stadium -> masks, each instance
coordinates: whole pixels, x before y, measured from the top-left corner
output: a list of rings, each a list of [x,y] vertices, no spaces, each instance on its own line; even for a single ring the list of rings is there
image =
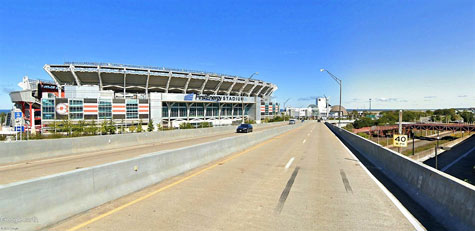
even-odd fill
[[[45,64],[44,69],[53,81],[33,81],[25,77],[19,85],[23,90],[9,93],[14,106],[9,118],[10,124],[15,130],[35,128],[30,131],[47,131],[50,124],[59,121],[112,121],[116,124],[129,126],[139,123],[146,125],[151,121],[164,127],[178,127],[183,123],[197,124],[207,122],[216,126],[240,123],[243,119],[250,120],[260,123],[261,119],[267,117],[272,117],[278,113],[280,107],[271,101],[271,96],[278,88],[274,84],[255,79],[201,71],[105,63],[90,63],[69,62],[62,64]]]

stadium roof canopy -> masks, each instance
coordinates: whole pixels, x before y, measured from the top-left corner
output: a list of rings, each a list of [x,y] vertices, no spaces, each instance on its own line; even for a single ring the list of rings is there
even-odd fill
[[[228,95],[260,96],[258,97],[270,96],[278,87],[272,83],[264,82],[259,80],[221,74],[196,71],[154,67],[104,63],[88,63],[68,62],[63,64],[55,65],[48,64],[44,66],[45,71],[53,78],[57,85],[98,85],[101,89],[108,90],[134,92],[141,92],[184,93]]]

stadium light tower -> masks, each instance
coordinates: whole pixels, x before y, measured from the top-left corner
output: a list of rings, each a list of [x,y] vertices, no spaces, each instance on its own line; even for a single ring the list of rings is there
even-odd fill
[[[244,100],[244,99],[241,94],[242,108],[242,124],[246,123],[245,122],[244,116],[245,116]],[[258,75],[259,73],[260,72],[255,72],[253,73],[252,73],[248,79],[248,83],[251,80],[254,75]]]
[[[338,78],[330,72],[327,70],[322,68],[322,69],[319,70],[322,72],[326,71],[339,85],[340,87],[340,92],[339,107],[339,111],[338,113],[339,117],[338,122],[338,126],[341,127],[341,114],[342,114],[341,110],[341,106],[342,90],[342,80]]]

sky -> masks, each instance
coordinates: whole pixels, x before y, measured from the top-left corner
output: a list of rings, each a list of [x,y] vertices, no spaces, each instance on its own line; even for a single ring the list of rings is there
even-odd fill
[[[471,0],[419,1],[390,0],[380,1],[258,1],[84,1],[36,1],[4,0],[0,6],[0,109],[8,109],[12,107],[8,92],[20,89],[17,85],[25,75],[33,79],[52,80],[43,69],[44,64],[61,64],[65,62],[100,62],[169,67],[207,71],[247,77],[256,72],[260,72],[255,78],[276,84],[278,89],[273,96],[275,101],[282,103],[289,99],[286,106],[301,107],[314,103],[317,96],[328,96],[332,105],[337,105],[339,98],[339,85],[326,73],[319,70],[325,68],[342,80],[342,106],[351,109],[368,108],[371,97],[373,109],[427,109],[461,107],[475,107],[475,2]]]

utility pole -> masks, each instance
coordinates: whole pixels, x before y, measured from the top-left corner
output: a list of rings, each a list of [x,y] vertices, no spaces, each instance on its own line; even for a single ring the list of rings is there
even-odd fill
[[[437,130],[437,138],[435,150],[435,168],[438,169],[438,157],[437,153],[439,146],[439,138],[440,140],[439,134],[439,130]]]
[[[371,116],[371,100],[373,99],[369,98],[369,113]]]
[[[412,153],[412,155],[415,155],[415,138],[414,140],[415,136],[414,138],[414,133],[411,129],[412,141],[413,139],[412,146],[412,150],[413,148]]]
[[[398,134],[401,135],[402,133],[402,110],[399,110],[399,119]],[[400,147],[398,147],[398,151],[400,154]]]

